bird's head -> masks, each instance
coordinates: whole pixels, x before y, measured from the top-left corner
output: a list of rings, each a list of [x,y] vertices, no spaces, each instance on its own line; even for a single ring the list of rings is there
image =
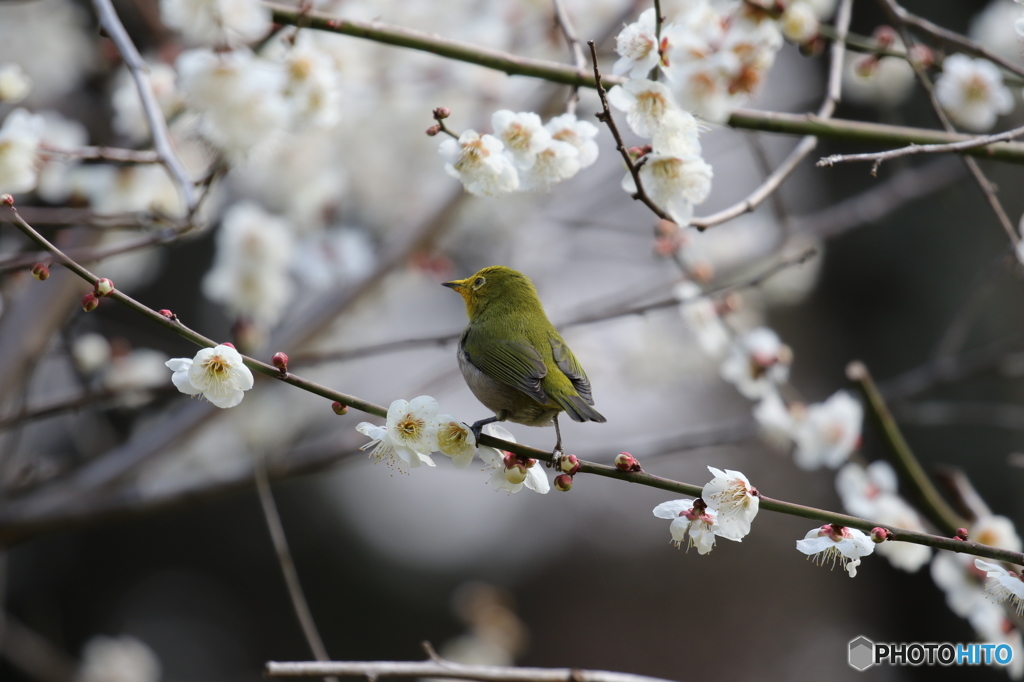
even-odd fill
[[[535,288],[529,278],[519,272],[504,266],[489,266],[466,278],[442,283],[460,294],[465,301],[469,318],[473,319],[486,309],[495,305],[507,305],[525,308],[540,304]]]

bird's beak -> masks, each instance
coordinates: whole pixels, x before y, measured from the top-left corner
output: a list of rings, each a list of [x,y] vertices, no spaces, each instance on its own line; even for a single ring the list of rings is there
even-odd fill
[[[452,281],[441,283],[442,286],[448,287],[454,290],[458,291],[464,284],[465,280],[456,280]]]

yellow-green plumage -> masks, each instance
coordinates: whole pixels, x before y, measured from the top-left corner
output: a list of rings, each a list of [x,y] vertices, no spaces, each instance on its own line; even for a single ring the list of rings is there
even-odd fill
[[[460,368],[471,390],[482,403],[494,412],[498,420],[507,420],[532,426],[550,425],[563,410],[575,421],[607,421],[594,408],[590,384],[583,369],[547,317],[532,282],[523,274],[504,266],[491,266],[465,279],[443,283],[463,296],[470,321],[460,340],[458,354]]]

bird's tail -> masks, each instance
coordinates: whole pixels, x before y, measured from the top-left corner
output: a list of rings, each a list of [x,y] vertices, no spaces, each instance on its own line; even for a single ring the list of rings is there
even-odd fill
[[[566,396],[559,396],[554,398],[560,407],[568,414],[571,419],[578,422],[591,421],[603,423],[606,422],[606,418],[598,412],[581,397],[578,395],[570,395]]]

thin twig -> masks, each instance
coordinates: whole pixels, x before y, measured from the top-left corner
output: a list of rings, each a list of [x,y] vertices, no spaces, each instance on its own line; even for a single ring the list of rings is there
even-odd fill
[[[903,23],[911,26],[941,41],[959,48],[963,51],[986,59],[1019,76],[1024,77],[1024,68],[998,55],[965,36],[940,26],[919,16],[915,15],[898,5],[893,5],[893,11],[898,19]]]
[[[186,205],[190,210],[195,206],[197,200],[194,186],[186,168],[177,155],[172,144],[168,127],[154,94],[147,73],[147,66],[118,17],[111,0],[92,0],[102,26],[117,48],[135,83],[149,126],[155,149],[160,160],[177,184]]]
[[[996,216],[1012,244],[1017,245],[1020,239],[994,191],[993,187],[983,173],[975,160],[967,156],[961,157]],[[935,95],[933,85],[919,62],[910,59],[908,62],[912,68],[918,81],[927,94],[935,115],[947,132],[955,132],[955,128],[945,113]],[[907,27],[907,23],[901,13],[902,9],[895,0],[877,0],[891,17],[909,53],[915,43]]]
[[[616,147],[623,159],[634,182],[636,190],[630,195],[634,200],[638,200],[645,204],[658,217],[675,224],[677,222],[651,199],[644,189],[640,174],[640,168],[643,162],[637,163],[631,157],[612,116],[607,99],[607,94],[602,82],[602,75],[599,69],[596,46],[594,41],[588,41],[592,59],[595,83],[602,107],[602,111],[596,114],[597,119],[607,125],[616,143]]]
[[[529,668],[481,665],[468,665],[445,660],[429,660],[420,662],[338,662],[324,663],[302,662],[267,662],[265,674],[272,677],[306,677],[330,674],[342,677],[363,677],[372,679],[420,677],[433,678],[472,679],[488,682],[668,682],[667,680],[633,674],[605,671],[562,668]]]
[[[144,164],[163,163],[160,157],[155,151],[143,150],[134,150],[102,146],[86,146],[74,148],[56,148],[44,145],[40,146],[40,157],[44,159],[66,159],[103,160],[121,163]]]
[[[313,655],[318,661],[323,662],[330,660],[308,605],[295,565],[270,485],[265,459],[257,454],[254,458],[253,470],[256,488],[268,529],[296,616]],[[324,682],[336,682],[337,678],[327,675]]]
[[[573,63],[578,70],[582,70],[586,67],[584,54],[576,33],[564,6],[562,0],[552,0],[554,9],[556,23],[566,41]],[[573,85],[570,96],[566,104],[566,113],[575,113],[576,106],[578,101],[578,85]]]
[[[885,161],[904,156],[920,154],[957,152],[1011,140],[1024,135],[1024,125],[1001,133],[984,136],[978,136],[973,139],[943,144],[925,145],[912,145],[882,152],[855,154],[838,154],[824,157],[817,162],[817,167],[831,167],[838,163],[851,162],[874,161],[870,174],[876,177],[878,168]]]

